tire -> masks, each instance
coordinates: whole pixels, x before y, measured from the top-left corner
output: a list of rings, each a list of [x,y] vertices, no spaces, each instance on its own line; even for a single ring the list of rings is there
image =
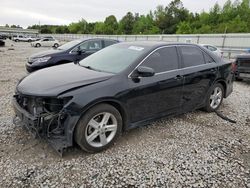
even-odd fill
[[[205,111],[210,112],[212,112],[218,109],[220,106],[223,100],[224,94],[224,87],[219,83],[217,83],[215,84],[211,87],[207,96],[205,107]],[[216,93],[218,94],[215,94]]]
[[[28,42],[30,43],[31,41],[29,38]]]
[[[42,44],[38,43],[34,46],[37,47],[41,47],[41,45]]]
[[[17,40],[16,38],[15,42],[19,42],[18,38]]]
[[[100,104],[93,107],[84,114],[80,119],[75,129],[74,136],[76,142],[81,148],[87,152],[91,153],[103,151],[113,144],[116,139],[118,138],[121,133],[122,127],[122,119],[121,115],[117,109],[110,105],[106,104]],[[93,121],[92,126],[89,124]],[[108,117],[107,121],[104,120]]]
[[[56,48],[60,47],[59,46],[59,44],[55,43],[54,46]]]

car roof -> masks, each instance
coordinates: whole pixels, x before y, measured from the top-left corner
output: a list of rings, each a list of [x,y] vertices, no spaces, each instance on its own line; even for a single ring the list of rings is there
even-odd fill
[[[190,43],[173,42],[155,41],[134,41],[132,42],[124,42],[112,45],[113,46],[118,46],[116,45],[128,47],[132,46],[145,48],[146,50],[145,54],[147,54],[149,50],[150,51],[154,50],[160,47],[167,46],[173,46],[171,45],[177,46],[181,45],[188,46],[192,46],[197,47],[201,49],[211,56],[216,62],[223,60],[218,56],[216,55],[212,52],[204,47],[201,46],[196,44]]]
[[[119,44],[122,45],[133,46],[137,46],[144,47],[150,49],[156,48],[164,46],[179,45],[192,46],[196,46],[200,47],[199,45],[191,43],[185,43],[177,42],[173,42],[157,41],[135,41],[131,42],[123,42]]]
[[[107,38],[78,38],[80,39],[75,39],[81,41],[94,40],[108,40],[115,41],[119,42],[119,40]]]

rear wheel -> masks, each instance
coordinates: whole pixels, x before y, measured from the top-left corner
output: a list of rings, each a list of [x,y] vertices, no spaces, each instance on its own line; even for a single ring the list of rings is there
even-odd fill
[[[112,106],[107,104],[101,104],[96,106],[95,106],[89,110],[82,117],[76,127],[75,132],[75,140],[78,145],[84,150],[88,152],[98,152],[110,147],[120,134],[122,129],[122,118],[118,110]]]
[[[206,102],[205,110],[209,112],[211,112],[217,110],[220,106],[223,100],[224,92],[224,87],[219,83],[216,84],[211,88],[207,97]]]
[[[41,45],[42,44],[38,43],[34,46],[39,47],[41,47]]]
[[[60,47],[59,46],[59,44],[55,43],[54,46],[56,48]]]
[[[15,42],[19,42],[18,38],[17,40],[16,38]]]

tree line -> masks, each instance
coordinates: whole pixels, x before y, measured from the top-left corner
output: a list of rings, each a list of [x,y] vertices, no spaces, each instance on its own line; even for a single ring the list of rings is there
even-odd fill
[[[117,34],[193,34],[200,33],[198,34],[209,33],[237,33],[250,32],[250,15],[249,0],[237,0],[233,1],[229,0],[222,6],[217,3],[207,12],[203,11],[200,13],[193,13],[183,6],[182,0],[173,0],[166,6],[160,5],[154,10],[145,15],[141,15],[137,13],[128,12],[119,22],[116,17],[113,15],[106,17],[104,22],[87,22],[84,18],[77,22],[74,22],[68,25],[34,25],[27,28],[30,29],[39,29],[41,33],[55,33],[62,34],[66,33],[83,34],[106,34],[110,35]]]

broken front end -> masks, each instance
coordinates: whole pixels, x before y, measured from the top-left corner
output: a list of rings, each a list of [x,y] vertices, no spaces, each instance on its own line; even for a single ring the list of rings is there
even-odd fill
[[[69,109],[68,111],[66,107],[69,102],[73,97],[59,98],[41,97],[27,96],[20,94],[16,94],[13,98],[13,104],[16,115],[14,119],[14,124],[19,120],[23,126],[25,128],[31,132],[35,137],[44,138],[48,140],[51,145],[55,148],[57,152],[61,155],[66,148],[73,145],[72,136],[72,132],[69,127],[73,124],[74,115]]]

